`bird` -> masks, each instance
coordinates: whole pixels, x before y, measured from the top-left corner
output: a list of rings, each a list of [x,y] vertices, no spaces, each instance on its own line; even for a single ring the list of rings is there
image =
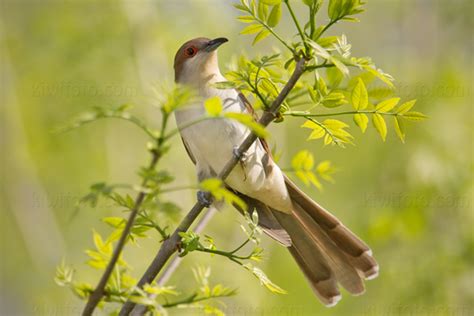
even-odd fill
[[[314,293],[325,306],[330,307],[336,305],[341,298],[340,285],[352,295],[362,295],[365,291],[364,281],[378,277],[379,267],[368,245],[352,232],[337,218],[313,200],[285,175],[273,159],[266,140],[258,138],[245,153],[240,161],[225,180],[225,185],[245,201],[249,210],[255,210],[258,215],[259,225],[266,234],[287,248],[308,281]],[[226,81],[219,68],[217,49],[229,39],[222,37],[212,39],[200,37],[185,42],[177,51],[174,61],[175,83],[193,89],[198,96],[176,111],[175,116],[180,132],[183,143],[190,158],[195,165],[199,182],[216,176],[236,153],[236,149],[251,132],[248,128],[235,120],[225,118],[196,122],[206,114],[205,101],[210,98],[216,97],[220,98],[224,112],[247,113],[256,116],[251,104],[241,92],[233,88],[222,89],[216,87],[216,83]],[[198,192],[198,199],[205,201],[205,197]]]

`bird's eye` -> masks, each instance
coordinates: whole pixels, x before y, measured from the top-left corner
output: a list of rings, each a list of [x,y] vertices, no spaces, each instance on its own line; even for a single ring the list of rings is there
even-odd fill
[[[193,46],[186,48],[185,51],[185,55],[189,57],[193,57],[197,52],[197,48]]]

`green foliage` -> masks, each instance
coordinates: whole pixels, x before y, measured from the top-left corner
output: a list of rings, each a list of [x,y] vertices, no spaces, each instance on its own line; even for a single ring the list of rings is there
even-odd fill
[[[173,308],[198,308],[210,312],[215,315],[223,315],[223,312],[215,305],[220,302],[216,299],[232,296],[236,294],[236,290],[219,284],[211,286],[209,281],[210,275],[210,268],[198,268],[192,271],[197,282],[196,289],[192,294],[182,294],[176,290],[173,286],[160,286],[154,283],[150,284],[145,284],[142,289],[135,287],[136,280],[131,277],[125,269],[116,270],[112,279],[109,283],[106,288],[104,299],[105,302],[123,303],[128,299],[136,303],[147,306],[149,310],[153,315],[166,314],[166,309]],[[81,283],[74,280],[74,270],[63,262],[56,270],[55,282],[60,286],[70,288],[78,297],[83,299],[88,297],[92,293],[93,289],[92,285],[85,283]],[[117,311],[113,311],[110,315],[115,315]],[[210,303],[211,299],[215,303]]]
[[[246,1],[248,0],[241,0],[241,4],[236,4],[235,7],[247,15],[238,17],[238,20],[244,23],[251,23],[243,29],[240,34],[256,34],[252,44],[254,45],[264,39],[271,35],[275,36],[277,39],[291,51],[294,50],[272,29],[279,24],[282,14],[281,0],[262,0],[258,1],[254,0]]]
[[[222,201],[229,205],[236,205],[242,209],[247,209],[245,202],[239,197],[227,189],[223,181],[219,179],[215,178],[210,178],[201,182],[200,185],[201,189],[210,193],[216,201],[220,202]]]
[[[307,186],[313,185],[320,190],[322,189],[322,185],[318,178],[318,176],[327,181],[333,182],[332,174],[335,172],[335,168],[332,166],[331,162],[327,160],[319,163],[315,169],[314,157],[309,151],[305,150],[300,150],[297,154],[293,156],[291,163],[292,168],[291,171],[295,172],[295,175]]]
[[[320,122],[308,116],[308,120],[301,126],[312,130],[311,134],[308,136],[307,140],[324,139],[324,145],[335,144],[344,147],[344,143],[352,143],[353,136],[344,129],[349,127],[347,124],[339,120],[333,119],[327,119],[322,122]]]
[[[269,56],[265,56],[251,60],[241,56],[235,66],[236,70],[230,71],[225,75],[229,81],[217,84],[217,87],[226,89],[230,87],[237,88],[244,93],[249,93],[253,94],[255,100],[254,104],[254,108],[258,109],[263,108],[269,108],[271,104],[276,97],[282,84],[287,83],[283,78],[287,76],[285,69],[282,69],[282,60],[280,54],[274,54]]]
[[[307,140],[322,139],[325,145],[334,144],[341,146],[348,143],[353,144],[354,136],[348,131],[349,125],[342,121],[330,118],[320,122],[316,117],[323,116],[327,117],[343,115],[353,115],[353,120],[363,133],[367,130],[370,115],[374,128],[385,142],[388,129],[384,116],[394,116],[394,127],[396,135],[404,142],[405,138],[404,126],[402,120],[420,121],[427,117],[418,112],[408,112],[415,101],[409,101],[393,112],[400,99],[396,97],[383,100],[369,93],[367,87],[374,79],[378,79],[388,87],[389,95],[393,90],[393,78],[380,69],[368,58],[351,57],[351,47],[345,35],[322,37],[323,33],[340,20],[358,21],[354,16],[363,12],[365,2],[358,0],[331,0],[328,4],[328,16],[330,20],[328,24],[316,27],[315,16],[321,7],[322,1],[303,1],[309,12],[309,20],[302,29],[289,1],[283,1],[287,7],[300,37],[300,42],[290,43],[282,39],[273,28],[279,23],[269,23],[271,13],[281,11],[281,1],[271,3],[262,1],[243,1],[235,7],[249,15],[237,18],[242,22],[250,23],[241,34],[252,34],[265,32],[265,36],[272,35],[292,53],[282,69],[281,64],[282,54],[277,54],[250,61],[244,58],[239,59],[236,69],[227,74],[228,81],[224,87],[234,86],[250,94],[257,107],[267,108],[276,97],[288,74],[285,70],[290,70],[295,61],[303,56],[309,61],[306,66],[307,72],[313,72],[314,76],[305,77],[294,89],[282,107],[282,115],[301,117],[307,121],[301,126],[313,130]],[[313,111],[320,106],[331,109],[341,107],[350,103],[355,111],[343,111],[331,113],[320,113]],[[292,108],[307,106],[306,110],[297,111]],[[269,15],[265,7],[274,5]],[[371,98],[380,101],[373,107]]]
[[[328,16],[330,17],[331,21],[335,21],[343,19],[345,20],[354,21],[355,19],[349,16],[358,14],[364,11],[361,7],[366,3],[360,0],[329,0],[328,11]]]
[[[264,138],[268,136],[268,132],[257,122],[251,114],[247,113],[243,113],[229,112],[223,113],[223,108],[221,99],[218,97],[213,97],[205,101],[204,105],[207,113],[209,117],[214,118],[226,118],[234,120],[247,127],[258,136]],[[222,85],[219,86],[222,87]]]
[[[250,261],[261,261],[263,249],[259,245],[262,232],[261,228],[258,225],[258,216],[257,212],[253,212],[251,216],[246,212],[244,217],[248,226],[242,225],[240,226],[248,238],[232,251],[219,250],[216,246],[212,237],[206,236],[205,240],[206,244],[201,243],[201,237],[193,232],[183,232],[179,234],[182,238],[180,256],[184,256],[193,251],[207,253],[214,255],[222,256],[227,258],[231,261],[241,266],[246,270],[251,272],[260,282],[263,286],[271,292],[277,294],[286,294],[286,291],[281,288],[270,280],[262,270],[255,266]],[[253,249],[246,255],[240,255],[239,252],[251,241],[254,245]]]
[[[278,294],[287,294],[287,292],[283,289],[271,281],[263,271],[257,267],[256,267],[251,264],[244,264],[246,265],[242,265],[248,270],[251,271],[254,276],[260,281],[260,283],[273,293]]]
[[[368,105],[368,95],[364,82],[359,78],[358,77],[358,82],[357,84],[352,91],[351,96],[351,98],[352,104],[355,110],[364,110]]]
[[[182,86],[175,86],[172,88],[167,90],[161,91],[155,90],[156,95],[158,102],[158,106],[164,114],[170,114],[184,105],[193,97],[193,92],[189,88]]]
[[[238,122],[247,127],[259,137],[264,138],[269,136],[268,130],[267,132],[265,128],[263,128],[259,123],[255,121],[254,117],[250,114],[246,113],[234,113],[230,112],[225,114],[225,117],[232,119]]]
[[[216,117],[220,115],[222,112],[223,108],[221,99],[219,97],[215,96],[205,101],[204,106],[208,115],[212,117]]]
[[[124,120],[129,122],[133,124],[143,130],[146,134],[152,138],[155,138],[157,133],[156,131],[147,127],[145,123],[141,120],[129,112],[126,111],[133,106],[126,104],[113,108],[107,109],[100,107],[93,107],[92,111],[85,113],[81,115],[65,126],[57,129],[54,131],[59,133],[66,132],[78,128],[82,126],[96,121],[101,119],[112,118]]]

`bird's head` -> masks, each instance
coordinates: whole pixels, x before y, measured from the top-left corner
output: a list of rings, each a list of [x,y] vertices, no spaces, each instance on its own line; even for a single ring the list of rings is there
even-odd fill
[[[220,74],[218,63],[216,50],[219,46],[228,41],[228,39],[222,37],[214,39],[202,38],[195,38],[183,44],[177,52],[174,60],[175,80],[177,83],[198,85],[208,81],[217,74]]]

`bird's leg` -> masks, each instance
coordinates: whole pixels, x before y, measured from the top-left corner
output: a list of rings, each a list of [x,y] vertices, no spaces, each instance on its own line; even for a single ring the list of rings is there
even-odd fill
[[[199,202],[200,203],[206,207],[210,207],[213,201],[212,197],[210,193],[205,191],[198,191],[197,194],[197,199]]]
[[[242,163],[244,163],[248,161],[249,156],[247,152],[239,152],[239,146],[235,146],[233,149],[233,153],[234,157],[235,157]]]
[[[240,152],[239,150],[239,146],[235,146],[233,149],[233,154],[238,160],[240,165],[244,172],[244,181],[246,180],[245,163],[248,161],[249,157],[248,153],[246,152]]]

